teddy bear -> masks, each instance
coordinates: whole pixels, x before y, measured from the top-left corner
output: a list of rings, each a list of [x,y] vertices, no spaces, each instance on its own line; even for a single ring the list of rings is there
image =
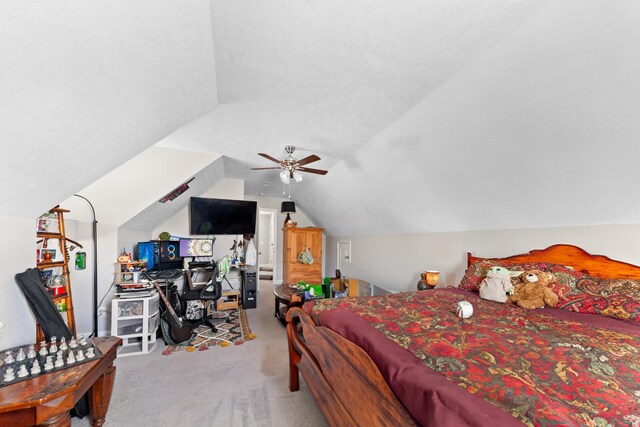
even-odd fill
[[[479,293],[481,298],[498,302],[503,303],[507,302],[507,295],[512,295],[514,288],[511,282],[511,277],[518,277],[523,271],[512,271],[500,266],[493,266],[488,270],[485,278],[479,285]]]
[[[515,289],[513,295],[509,297],[509,301],[515,303],[521,307],[529,309],[542,308],[546,305],[555,308],[558,302],[558,297],[548,286],[555,278],[553,274],[544,272],[539,270],[528,270],[523,272],[520,276],[521,283],[515,285]]]

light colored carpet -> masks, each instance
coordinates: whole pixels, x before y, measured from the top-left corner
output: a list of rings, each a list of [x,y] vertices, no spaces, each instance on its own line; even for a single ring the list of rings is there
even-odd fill
[[[288,353],[285,329],[273,315],[274,303],[272,282],[261,280],[257,309],[246,310],[250,326],[257,338],[238,346],[214,347],[207,351],[177,352],[167,356],[161,354],[165,345],[161,343],[152,354],[121,358],[116,360],[117,371],[114,389],[105,425],[110,426],[245,426],[301,426],[310,427],[327,425],[311,394],[302,380],[300,391],[291,393],[288,389]],[[76,418],[72,419],[72,427],[90,426],[89,416],[81,420]]]

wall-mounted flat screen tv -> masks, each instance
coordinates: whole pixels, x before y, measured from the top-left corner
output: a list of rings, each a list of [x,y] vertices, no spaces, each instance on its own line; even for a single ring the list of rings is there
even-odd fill
[[[257,202],[251,201],[220,199],[191,197],[190,202],[190,235],[230,235],[255,234],[257,211]]]
[[[213,247],[214,239],[180,239],[179,244],[179,255],[182,257],[209,257],[213,256]]]

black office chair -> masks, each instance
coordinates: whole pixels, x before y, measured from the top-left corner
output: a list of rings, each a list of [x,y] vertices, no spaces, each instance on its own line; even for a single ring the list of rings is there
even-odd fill
[[[192,313],[187,313],[188,309],[187,306],[189,301],[200,301],[209,302],[209,304],[214,304],[222,297],[222,283],[217,280],[218,272],[218,265],[213,261],[213,266],[204,270],[196,270],[200,272],[212,273],[210,279],[206,282],[198,283],[194,283],[192,274],[197,271],[185,270],[185,280],[189,288],[183,291],[180,299],[183,304],[183,312],[190,323],[195,325],[200,324],[209,326],[213,332],[217,332],[219,324],[231,322],[229,316],[224,313],[215,310],[211,311],[211,306],[208,310],[204,303],[202,312],[198,320],[190,321],[189,317],[194,317]]]

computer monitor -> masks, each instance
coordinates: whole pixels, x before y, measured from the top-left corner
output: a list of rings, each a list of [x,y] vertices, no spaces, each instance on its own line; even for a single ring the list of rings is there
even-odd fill
[[[193,239],[180,239],[179,244],[179,253],[180,257],[213,257],[213,245],[215,238],[205,239],[201,239],[195,238]]]

